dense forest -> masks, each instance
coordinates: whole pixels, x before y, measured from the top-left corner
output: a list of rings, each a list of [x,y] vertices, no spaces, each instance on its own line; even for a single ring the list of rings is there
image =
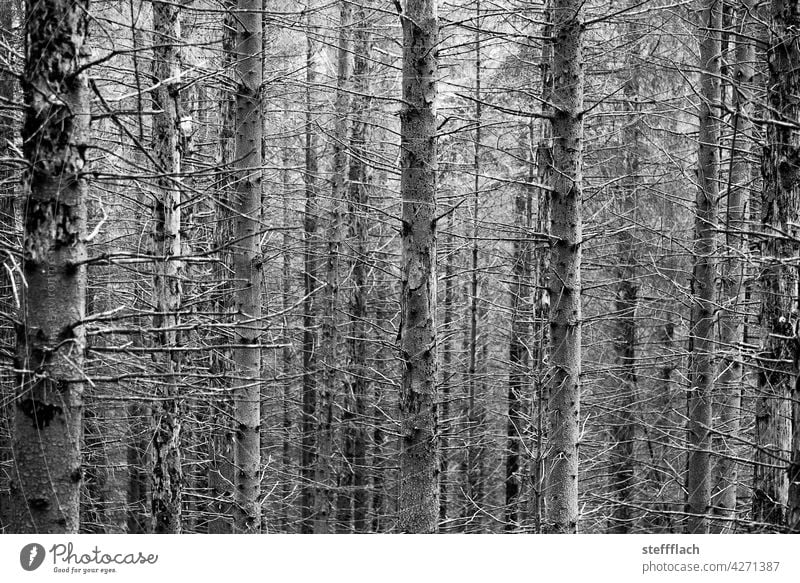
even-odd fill
[[[794,0],[304,0],[0,0],[0,533],[693,533],[800,532],[800,7]]]

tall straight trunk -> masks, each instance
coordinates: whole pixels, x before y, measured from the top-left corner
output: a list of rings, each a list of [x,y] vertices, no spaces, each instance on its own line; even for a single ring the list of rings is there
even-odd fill
[[[454,344],[452,339],[454,335],[454,315],[456,304],[455,260],[456,252],[453,233],[455,226],[454,212],[448,213],[443,247],[444,263],[444,294],[441,361],[442,365],[441,369],[442,379],[440,384],[442,392],[439,411],[440,417],[440,484],[439,491],[440,499],[439,520],[441,525],[446,525],[452,511],[455,487],[450,491],[451,479],[449,467],[451,457],[450,443],[453,421],[450,417],[453,381],[453,358]],[[447,526],[441,526],[441,532],[447,532]]]
[[[231,360],[228,354],[213,353],[211,364],[211,369],[215,375],[214,389],[218,392],[219,397],[208,405],[208,417],[213,430],[208,437],[208,468],[206,477],[209,499],[206,511],[209,515],[207,531],[210,535],[232,533],[232,485],[234,480],[233,455],[233,430],[231,421],[233,417]],[[221,89],[218,94],[219,105],[218,116],[220,130],[218,138],[218,156],[220,167],[216,174],[214,216],[214,246],[219,249],[219,261],[214,265],[213,272],[214,281],[222,282],[212,304],[213,310],[219,313],[232,313],[233,284],[230,280],[233,232],[234,177],[230,169],[234,161],[235,99],[234,92],[227,89]],[[225,0],[223,4],[225,10],[222,39],[223,63],[226,69],[234,69],[235,57],[236,29],[235,0]],[[229,340],[223,333],[216,337],[220,345]]]
[[[263,0],[237,0],[237,34],[235,46],[236,86],[234,157],[237,172],[235,210],[235,244],[233,255],[235,285],[234,306],[236,318],[234,360],[234,421],[236,429],[234,456],[234,531],[240,533],[259,533],[261,526],[260,487],[261,353],[261,293],[263,284],[259,243],[261,224],[263,114],[262,101]]]
[[[615,363],[619,374],[613,378],[615,398],[613,402],[614,417],[611,422],[610,483],[614,503],[609,532],[623,534],[630,531],[634,517],[631,511],[631,501],[635,484],[635,414],[637,386],[636,361],[636,316],[638,289],[636,274],[636,243],[633,227],[636,223],[637,192],[640,187],[640,158],[642,146],[639,98],[640,64],[637,48],[641,40],[641,26],[633,20],[626,24],[626,39],[630,51],[627,61],[628,76],[623,85],[624,126],[621,133],[622,159],[621,169],[623,174],[617,199],[621,228],[617,243],[617,265],[615,271],[616,286],[614,336]]]
[[[436,533],[439,507],[438,493],[437,358],[435,315],[436,307],[436,174],[437,170],[436,127],[438,20],[436,0],[408,0],[401,20],[403,31],[403,105],[401,111],[401,171],[402,227],[400,351],[403,362],[400,399],[400,422],[401,442],[400,467],[399,530],[410,533]]]
[[[531,494],[529,504],[529,513],[533,520],[534,532],[539,533],[543,531],[546,501],[547,477],[545,449],[546,445],[548,393],[547,380],[550,307],[547,281],[550,276],[550,249],[544,246],[534,251],[532,344],[533,376],[534,381],[532,407],[530,412],[535,431],[535,451],[531,465]],[[529,137],[532,153],[535,146],[535,160],[530,161],[528,175],[530,184],[538,182],[536,205],[536,231],[549,236],[551,228],[551,193],[548,185],[552,183],[553,167],[553,143],[552,124],[545,118],[539,126],[538,137],[535,132],[537,126],[532,118],[529,124]],[[542,44],[539,66],[541,72],[542,116],[552,116],[553,78],[553,43],[545,40]],[[550,40],[552,33],[552,0],[545,0],[543,11],[542,38]]]
[[[88,53],[85,45],[89,19],[89,0],[55,0],[48,2],[26,1],[25,35],[25,66],[22,81],[26,118],[22,129],[23,151],[26,162],[22,271],[27,285],[22,286],[15,367],[18,372],[12,445],[15,467],[10,488],[14,503],[11,531],[18,533],[77,533],[79,526],[79,496],[82,480],[81,455],[85,336],[83,326],[86,291],[86,204],[87,182],[83,172],[88,138],[89,110],[86,75],[80,70]]]
[[[154,263],[153,286],[155,311],[152,325],[157,331],[157,345],[167,350],[156,356],[162,377],[152,409],[154,432],[152,443],[152,517],[154,533],[179,533],[181,529],[182,485],[183,479],[181,459],[181,405],[178,386],[180,363],[177,326],[182,294],[181,286],[182,264],[173,258],[181,255],[181,189],[180,184],[181,156],[178,132],[179,116],[179,70],[180,12],[175,4],[153,0],[153,25],[154,31],[153,78],[159,85],[152,94],[154,110],[152,148],[158,166],[152,220],[151,241]]]
[[[792,0],[772,0],[771,5],[771,34],[767,50],[768,68],[767,96],[769,117],[762,161],[763,184],[761,206],[761,219],[764,239],[762,245],[762,267],[760,276],[762,341],[759,357],[761,367],[756,407],[756,460],[753,494],[753,519],[796,529],[800,513],[800,500],[798,434],[798,419],[792,415],[798,413],[796,325],[792,324],[798,305],[798,268],[789,262],[800,251],[795,234],[800,218],[800,132],[794,127],[800,114],[800,33],[800,6]],[[793,396],[795,405],[791,407],[789,399]]]
[[[304,266],[303,333],[302,350],[303,358],[301,440],[301,533],[311,533],[314,529],[316,466],[318,456],[316,435],[317,429],[317,351],[318,345],[316,328],[319,261],[317,256],[319,249],[317,230],[318,210],[317,190],[319,133],[313,125],[317,102],[314,85],[317,81],[318,51],[317,43],[314,39],[319,30],[315,23],[314,3],[310,2],[306,38],[306,66],[305,159]]]
[[[521,457],[526,420],[524,406],[528,392],[530,379],[531,325],[532,312],[531,307],[532,244],[527,238],[531,225],[531,206],[533,202],[534,186],[527,185],[514,192],[514,216],[517,229],[513,246],[512,273],[512,284],[510,292],[511,322],[511,335],[509,345],[509,375],[507,399],[508,418],[506,431],[507,451],[505,462],[505,509],[504,530],[513,531],[519,527],[520,513],[519,499],[522,490]],[[525,144],[529,153],[528,168],[531,173],[535,166],[533,156],[533,143],[529,141],[530,129],[527,123],[523,128],[520,143]]]
[[[353,410],[352,396],[344,393],[339,385],[343,380],[339,373],[341,352],[338,348],[342,338],[339,331],[340,291],[340,271],[343,230],[343,204],[347,195],[348,165],[348,155],[345,137],[349,134],[350,82],[352,63],[352,7],[348,1],[339,2],[340,15],[338,29],[337,66],[337,87],[334,107],[335,122],[334,133],[341,138],[333,142],[333,171],[329,212],[327,261],[324,296],[325,312],[323,316],[320,350],[323,363],[320,411],[318,418],[319,455],[316,480],[318,485],[315,533],[329,533],[331,514],[334,503],[334,483],[336,470],[333,466],[335,427],[341,424],[335,420],[337,408]],[[342,491],[336,493],[337,519],[340,515],[349,526],[339,526],[337,530],[349,530],[352,512],[352,473],[354,452],[352,440],[345,439],[343,451],[343,464],[341,481]],[[337,399],[351,402],[347,405],[337,404]]]
[[[479,245],[480,175],[482,128],[481,75],[480,0],[476,0],[475,58],[475,131],[473,157],[473,188],[471,204],[471,243],[470,254],[471,258],[469,288],[469,331],[467,416],[468,428],[466,494],[467,501],[465,505],[466,517],[477,531],[481,530],[484,517],[482,508],[483,502],[482,465],[483,467],[481,435],[484,425],[481,412],[482,404],[481,396],[477,394],[478,336],[479,287]]]
[[[292,303],[292,256],[288,251],[292,246],[293,233],[286,227],[283,234],[283,247],[282,282],[282,309],[285,314],[282,331],[284,347],[281,352],[281,371],[284,386],[282,423],[283,429],[282,460],[282,469],[285,475],[294,475],[291,440],[293,433],[293,384],[291,379],[296,368],[296,361],[294,354],[292,332],[292,322],[289,315]],[[291,188],[289,168],[291,163],[291,150],[286,144],[282,151],[283,221],[284,227],[291,225],[290,203],[289,195]],[[291,480],[284,478],[282,488],[283,511],[281,533],[293,533],[290,500],[292,500],[294,485]],[[284,109],[289,109],[287,103]]]
[[[756,22],[754,15],[755,4],[753,0],[742,0],[738,7],[736,18],[735,61],[733,70],[732,101],[735,110],[727,204],[724,259],[721,268],[721,307],[718,323],[721,354],[717,379],[718,430],[722,444],[716,466],[716,491],[712,500],[714,514],[728,518],[734,518],[737,504],[738,472],[735,448],[739,440],[743,377],[741,346],[744,336],[745,266],[740,258],[747,252],[748,243],[744,233],[747,226],[745,213],[750,196],[749,190],[751,181],[750,142],[752,138],[752,86],[754,74]],[[717,532],[730,532],[732,524],[725,522],[711,526]]]
[[[353,119],[350,131],[350,152],[347,189],[347,235],[351,254],[347,262],[352,272],[349,305],[350,318],[347,361],[348,371],[345,388],[347,406],[342,414],[345,436],[345,449],[348,453],[349,464],[343,464],[347,479],[344,484],[351,489],[349,495],[339,494],[347,503],[347,514],[351,517],[352,525],[346,524],[345,530],[359,533],[368,532],[367,513],[368,507],[366,466],[367,462],[367,430],[366,407],[369,388],[367,357],[368,345],[367,339],[368,273],[367,257],[368,245],[369,170],[366,161],[369,132],[368,118],[371,101],[370,95],[369,62],[372,43],[367,12],[364,6],[355,7],[355,17],[353,25],[354,49],[352,78],[354,95],[352,106]],[[340,525],[351,522],[342,517],[338,521]]]
[[[550,474],[546,492],[547,506],[547,530],[554,533],[577,533],[578,513],[578,447],[580,404],[581,324],[582,166],[584,72],[582,48],[583,43],[582,0],[554,0],[552,4],[553,86],[552,100],[553,162],[551,199],[551,270],[549,275],[550,325],[550,356],[551,372],[548,382],[548,442]]]
[[[700,83],[698,167],[698,185],[696,199],[694,263],[692,279],[693,298],[690,337],[692,349],[690,375],[691,388],[688,397],[688,413],[687,510],[690,514],[687,525],[687,533],[708,533],[709,523],[706,516],[710,509],[711,495],[711,469],[710,460],[712,417],[712,398],[714,383],[714,332],[713,321],[715,306],[715,238],[718,191],[719,157],[719,123],[713,109],[720,99],[719,31],[722,25],[722,9],[720,0],[700,0],[699,11],[698,35],[700,46]]]

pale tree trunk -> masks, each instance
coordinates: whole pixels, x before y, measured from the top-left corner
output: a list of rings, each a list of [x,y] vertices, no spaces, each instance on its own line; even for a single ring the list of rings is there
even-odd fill
[[[319,50],[315,37],[320,32],[315,23],[314,4],[312,0],[308,6],[306,41],[306,67],[305,160],[304,261],[303,339],[302,344],[303,362],[301,436],[301,533],[310,533],[314,531],[314,514],[317,506],[315,500],[316,465],[318,456],[316,435],[317,431],[317,353],[318,343],[315,329],[318,297],[319,247],[317,228],[319,209],[317,194],[319,132],[314,125],[314,117],[318,103],[314,86],[317,81],[318,55]]]
[[[635,484],[635,445],[637,377],[636,368],[636,315],[638,291],[635,235],[637,196],[641,181],[640,170],[640,155],[643,147],[639,100],[640,66],[639,46],[642,37],[641,26],[635,19],[626,24],[625,36],[630,53],[627,59],[628,76],[623,85],[624,127],[621,132],[622,160],[622,177],[617,197],[621,231],[617,243],[617,265],[615,271],[616,286],[614,336],[615,365],[619,376],[612,376],[614,416],[611,421],[610,482],[614,503],[609,532],[621,534],[630,532],[634,518],[631,507]]]
[[[262,150],[263,133],[262,108],[262,22],[263,0],[237,0],[237,33],[235,50],[236,74],[236,105],[234,146],[237,181],[235,208],[235,243],[233,255],[235,285],[234,304],[236,323],[234,360],[234,420],[236,427],[234,458],[234,531],[240,533],[259,533],[261,526],[260,487],[261,351],[261,299],[262,281],[259,236],[261,228]]]
[[[353,410],[352,397],[340,390],[339,383],[343,381],[339,371],[341,364],[338,360],[343,353],[338,349],[342,338],[339,332],[340,288],[340,271],[343,230],[343,203],[347,195],[348,163],[348,154],[344,137],[348,135],[350,99],[349,89],[352,61],[351,35],[352,7],[349,1],[344,0],[339,3],[340,12],[337,54],[337,88],[334,108],[335,122],[334,133],[337,138],[333,143],[333,170],[328,231],[328,246],[324,298],[325,313],[323,317],[320,347],[323,373],[318,420],[319,455],[317,469],[317,510],[315,514],[315,533],[329,533],[332,508],[336,497],[337,518],[341,516],[347,524],[351,524],[352,504],[352,473],[354,452],[349,441],[344,442],[341,487],[345,491],[333,493],[335,471],[332,454],[334,450],[335,427],[340,424],[336,419],[337,397],[344,402],[338,405],[346,410]],[[341,524],[336,530],[342,530]]]
[[[163,354],[156,354],[158,371],[162,374],[156,400],[152,404],[154,431],[152,442],[152,520],[154,533],[177,533],[181,531],[183,478],[181,462],[181,403],[179,396],[180,355],[176,348],[178,344],[178,315],[181,305],[182,262],[174,258],[181,255],[181,189],[180,184],[181,156],[178,130],[179,118],[179,72],[180,12],[176,5],[153,0],[154,53],[153,58],[153,79],[160,84],[153,94],[153,154],[158,164],[151,233],[151,251],[154,258],[153,302],[155,309],[152,326],[157,330],[157,346],[166,349]]]
[[[761,273],[760,277],[762,342],[759,357],[761,367],[756,405],[756,459],[753,494],[753,519],[781,528],[788,524],[790,529],[796,529],[800,518],[800,486],[798,482],[800,462],[798,418],[792,416],[798,412],[796,323],[798,279],[797,267],[789,262],[798,255],[797,228],[800,217],[800,134],[795,125],[800,114],[800,71],[797,66],[800,61],[800,6],[792,0],[773,0],[771,4],[771,33],[767,53],[769,74],[768,78],[766,143],[762,160],[763,186],[761,204],[761,218],[763,233]],[[794,397],[794,408],[789,402]]]
[[[712,500],[714,514],[728,518],[735,517],[737,503],[738,467],[734,459],[739,437],[743,382],[741,345],[744,332],[745,268],[741,258],[747,251],[748,243],[744,235],[746,227],[746,209],[750,195],[749,191],[751,179],[750,144],[752,138],[752,86],[754,74],[756,22],[754,15],[755,4],[753,0],[742,0],[737,9],[735,48],[732,89],[733,94],[734,120],[727,205],[724,258],[721,267],[721,309],[718,321],[720,356],[717,384],[718,430],[721,442],[715,477],[716,491]],[[731,532],[733,525],[730,521],[711,525],[714,532]]]
[[[555,533],[577,533],[578,513],[578,450],[580,403],[581,341],[581,317],[582,173],[583,110],[583,93],[584,81],[582,45],[583,25],[581,18],[582,0],[554,0],[552,4],[553,86],[552,100],[553,162],[551,201],[551,267],[549,275],[550,323],[550,376],[548,380],[548,463],[550,471],[546,492],[547,516],[545,530]]]
[[[400,401],[400,420],[401,442],[400,465],[399,531],[411,533],[436,533],[439,507],[438,493],[437,360],[435,315],[436,305],[436,175],[437,170],[436,127],[438,20],[436,0],[408,0],[401,20],[403,31],[403,104],[401,111],[401,170],[402,228],[400,353],[403,360]]]
[[[210,498],[205,511],[209,513],[207,533],[212,534],[232,533],[232,494],[233,475],[232,382],[230,350],[225,353],[213,353],[210,370],[215,376],[214,388],[220,397],[209,403],[208,418],[213,430],[208,437],[208,466],[206,478]],[[219,258],[213,269],[214,281],[222,282],[212,304],[214,311],[221,313],[230,313],[232,309],[233,284],[230,280],[233,231],[234,177],[231,168],[234,160],[235,96],[229,89],[221,89],[218,94],[219,105],[218,114],[219,125],[218,148],[219,169],[215,175],[214,244],[219,251]],[[224,67],[229,70],[235,66],[236,19],[233,10],[236,0],[225,0],[223,5],[226,10],[223,23],[222,47]],[[228,337],[223,333],[217,336],[217,341],[221,344],[228,341]]]
[[[694,263],[692,279],[693,297],[690,336],[691,347],[690,390],[688,397],[688,413],[687,510],[690,514],[688,518],[687,533],[707,533],[709,525],[706,515],[710,511],[711,495],[711,469],[710,460],[712,417],[712,398],[714,383],[714,330],[713,321],[715,305],[715,238],[718,191],[719,155],[718,147],[719,124],[713,109],[720,99],[719,60],[722,7],[720,0],[700,0],[698,34],[700,45],[700,83],[698,167],[698,185],[696,199]]]
[[[86,75],[80,69],[89,53],[85,45],[89,19],[89,2],[55,0],[47,2],[26,2],[26,61],[22,81],[26,120],[22,129],[23,153],[28,165],[25,180],[25,219],[22,268],[26,283],[22,290],[15,367],[18,371],[12,446],[15,465],[11,487],[13,507],[12,532],[47,534],[77,533],[79,526],[79,496],[82,480],[81,457],[85,335],[83,325],[86,290],[86,204],[87,182],[83,173],[88,136],[89,112]]]

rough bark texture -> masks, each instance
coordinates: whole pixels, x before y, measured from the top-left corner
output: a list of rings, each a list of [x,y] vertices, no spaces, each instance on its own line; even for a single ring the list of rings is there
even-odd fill
[[[403,105],[401,111],[401,165],[402,229],[400,350],[403,363],[400,400],[401,445],[400,468],[399,531],[411,533],[436,533],[439,507],[438,493],[437,365],[435,313],[436,305],[436,173],[437,169],[436,126],[438,16],[435,0],[409,0],[401,17],[403,32]]]
[[[797,364],[796,320],[798,303],[798,269],[787,258],[796,257],[800,248],[797,243],[797,225],[800,220],[800,133],[795,126],[800,115],[800,71],[797,66],[800,61],[800,6],[792,0],[773,0],[771,4],[771,36],[768,47],[768,108],[770,115],[762,161],[763,182],[761,212],[763,235],[760,284],[762,297],[761,325],[763,332],[759,358],[761,366],[756,406],[756,458],[753,499],[753,519],[783,527],[796,528],[800,517],[800,439],[798,423]],[[788,400],[795,399],[793,408]]]
[[[692,348],[690,376],[691,387],[688,399],[688,415],[687,510],[690,514],[687,526],[688,533],[707,533],[709,524],[705,515],[709,512],[711,500],[711,467],[710,462],[712,415],[712,395],[714,384],[714,330],[713,321],[715,306],[715,237],[718,190],[719,154],[718,149],[719,123],[713,108],[720,99],[719,31],[721,27],[722,4],[717,0],[701,0],[699,8],[698,36],[700,45],[700,83],[698,167],[698,186],[696,200],[694,263],[692,279],[693,298],[690,340]]]
[[[720,270],[721,278],[721,307],[718,324],[720,353],[715,404],[717,411],[715,416],[718,421],[719,455],[715,468],[715,490],[712,500],[714,514],[729,518],[735,517],[737,503],[738,469],[735,459],[740,430],[743,376],[741,345],[744,339],[745,268],[741,259],[747,252],[747,240],[744,234],[747,228],[746,211],[750,197],[751,169],[750,154],[752,135],[752,87],[756,57],[754,39],[757,34],[753,0],[743,0],[738,6],[734,30],[738,33],[735,40],[735,61],[733,75],[734,136],[732,143],[726,222],[724,257]],[[723,522],[711,525],[714,532],[731,532],[733,523]]]
[[[236,133],[234,138],[237,179],[235,210],[235,245],[233,252],[235,291],[236,344],[247,348],[236,348],[233,353],[235,371],[234,410],[235,423],[234,476],[234,531],[240,533],[259,533],[261,526],[260,489],[261,349],[261,302],[262,276],[259,234],[261,230],[262,158],[263,125],[262,114],[262,22],[263,0],[239,0],[237,6],[237,37],[235,49],[236,75]]]
[[[155,43],[153,61],[153,78],[162,84],[153,92],[153,152],[158,165],[157,189],[153,203],[151,251],[154,257],[154,296],[155,312],[152,323],[157,330],[157,345],[169,349],[165,353],[156,355],[158,370],[164,375],[158,390],[158,398],[152,405],[154,432],[152,444],[152,518],[154,533],[179,533],[181,529],[183,479],[180,448],[181,416],[178,382],[180,367],[180,354],[174,349],[178,343],[177,327],[182,294],[181,283],[182,264],[173,257],[181,255],[181,193],[180,182],[181,156],[178,130],[179,116],[178,44],[180,37],[180,12],[176,5],[153,1],[153,25],[155,33]]]
[[[581,306],[582,184],[583,94],[584,79],[582,48],[583,24],[581,20],[582,0],[555,0],[552,5],[553,83],[553,105],[552,120],[553,142],[552,158],[553,162],[551,201],[551,270],[549,276],[551,372],[548,381],[548,442],[550,474],[546,492],[547,514],[545,529],[553,533],[573,533],[577,531],[578,513],[578,447],[580,404],[581,339]]]
[[[14,416],[13,453],[16,464],[10,489],[14,503],[11,531],[17,533],[77,533],[79,526],[79,495],[82,479],[81,457],[85,337],[83,327],[86,291],[85,248],[87,183],[84,174],[89,116],[86,76],[78,71],[89,54],[85,45],[89,16],[89,0],[27,1],[25,67],[22,81],[26,120],[22,129],[23,151],[28,167],[25,179],[24,231],[22,268],[27,286],[23,286],[17,336],[16,368],[18,372]]]

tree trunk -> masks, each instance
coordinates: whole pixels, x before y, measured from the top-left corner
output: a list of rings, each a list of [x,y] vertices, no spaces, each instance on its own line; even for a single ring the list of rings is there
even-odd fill
[[[743,377],[741,345],[744,333],[745,273],[741,257],[747,253],[748,245],[744,232],[747,228],[746,215],[751,180],[750,143],[752,139],[752,87],[756,57],[753,39],[756,35],[753,0],[743,0],[737,9],[735,49],[735,61],[732,88],[733,95],[734,119],[727,207],[724,260],[721,269],[721,290],[719,324],[719,346],[722,351],[717,378],[718,431],[722,442],[716,467],[716,492],[712,500],[714,514],[728,518],[734,518],[737,504],[738,470],[735,458],[740,429]],[[712,525],[715,532],[731,532],[734,523],[725,522]]]
[[[318,133],[314,124],[314,114],[318,105],[314,85],[317,81],[318,49],[314,36],[319,32],[315,22],[314,5],[311,1],[309,8],[306,38],[306,70],[305,163],[304,260],[303,341],[302,417],[301,424],[302,439],[301,452],[301,533],[312,533],[314,529],[316,467],[318,454],[317,434],[317,351],[318,347],[316,321],[318,293],[319,249],[317,230],[319,204],[317,200],[318,156]]]
[[[347,532],[368,532],[367,513],[368,508],[367,485],[367,430],[366,407],[369,388],[367,358],[368,252],[369,167],[366,162],[369,127],[370,94],[369,63],[372,43],[367,12],[363,5],[356,7],[354,26],[353,102],[352,107],[353,120],[350,132],[350,151],[347,191],[347,233],[351,254],[348,260],[348,268],[352,271],[351,282],[352,289],[349,299],[350,331],[348,342],[348,372],[345,383],[346,407],[342,415],[345,437],[345,450],[348,453],[350,471],[345,463],[343,469],[348,479],[344,482],[351,492],[346,497],[348,520],[338,520]]]
[[[700,45],[700,89],[701,101],[699,107],[698,186],[696,201],[695,245],[692,281],[693,298],[690,337],[691,347],[690,392],[688,398],[688,419],[687,510],[689,514],[687,532],[695,534],[708,532],[709,525],[706,515],[710,511],[711,495],[711,470],[710,461],[712,418],[712,398],[714,383],[714,332],[713,321],[715,306],[715,241],[719,163],[719,123],[712,109],[720,100],[719,32],[722,25],[722,10],[720,0],[700,0],[698,34]]]
[[[236,431],[234,458],[234,531],[238,533],[258,533],[261,528],[260,483],[261,459],[260,450],[261,394],[261,298],[262,282],[259,236],[261,230],[262,150],[263,133],[262,108],[262,87],[263,0],[237,0],[237,34],[235,50],[236,73],[235,160],[237,174],[235,210],[235,244],[233,255],[235,285],[234,304],[236,322],[235,343],[240,347],[233,350],[235,383],[234,396],[234,420]]]
[[[529,507],[536,533],[542,533],[546,509],[546,492],[549,475],[545,463],[546,454],[547,410],[549,400],[547,381],[548,367],[550,306],[548,280],[550,276],[551,250],[545,246],[534,250],[534,276],[532,338],[532,352],[534,385],[531,415],[535,429],[535,453],[531,465],[531,493]],[[549,236],[551,227],[551,192],[549,186],[553,179],[553,143],[552,124],[545,118],[539,126],[538,144],[535,148],[535,158],[529,167],[529,182],[542,184],[538,189],[536,215],[536,231]],[[545,0],[543,12],[542,37],[547,40],[543,42],[539,62],[541,74],[542,98],[541,110],[544,116],[552,116],[553,86],[553,44],[550,40],[552,36],[552,0]],[[529,139],[534,149],[536,125],[532,119],[529,123]]]
[[[164,379],[158,389],[158,399],[152,403],[152,412],[155,429],[152,444],[152,516],[154,533],[177,533],[181,531],[182,484],[183,480],[180,445],[181,419],[182,413],[178,385],[180,358],[178,351],[178,315],[181,305],[182,262],[171,258],[181,255],[181,188],[180,184],[181,156],[178,134],[179,114],[179,68],[180,14],[177,5],[153,0],[153,24],[155,35],[153,78],[160,85],[153,93],[153,152],[158,165],[157,191],[153,201],[152,252],[154,259],[154,306],[153,328],[157,329],[157,345],[167,349],[166,353],[154,355]]]
[[[481,75],[481,47],[480,29],[481,2],[476,0],[476,27],[474,36],[475,50],[475,83],[474,87],[475,107],[475,129],[473,149],[473,187],[471,205],[471,228],[469,298],[468,382],[467,415],[468,429],[466,491],[465,517],[477,532],[481,532],[484,519],[482,507],[484,502],[484,486],[482,482],[483,466],[483,430],[485,426],[483,411],[483,398],[478,392],[478,316],[480,299],[479,262],[479,243],[480,180],[482,128]]]
[[[796,257],[800,248],[797,243],[797,226],[800,221],[800,132],[794,127],[800,114],[800,71],[796,65],[800,60],[800,6],[791,0],[773,0],[771,4],[771,35],[767,53],[769,73],[767,87],[769,122],[766,129],[766,141],[762,161],[763,184],[761,206],[761,219],[763,232],[762,255],[763,264],[760,277],[762,342],[759,357],[761,367],[756,407],[756,452],[753,497],[753,519],[782,527],[788,523],[794,530],[800,517],[800,487],[799,483],[800,451],[797,446],[799,423],[793,416],[797,411],[797,358],[795,314],[798,306],[798,268],[790,264],[789,258]],[[794,408],[789,401],[791,397],[795,398]]]
[[[435,314],[436,308],[436,176],[437,169],[436,122],[438,21],[436,0],[408,0],[401,20],[403,31],[403,105],[401,111],[401,187],[402,207],[401,312],[400,351],[403,362],[400,401],[401,450],[400,469],[399,530],[410,533],[436,533],[439,507],[438,493],[437,361]]]
[[[581,340],[582,151],[583,131],[583,25],[581,17],[582,0],[554,0],[552,5],[553,23],[553,109],[552,116],[553,148],[552,153],[553,165],[551,199],[551,270],[549,279],[550,321],[550,351],[551,373],[548,383],[548,442],[550,474],[546,492],[547,504],[547,530],[554,533],[577,533],[578,513],[578,451],[580,400]]]
[[[79,531],[79,496],[82,479],[81,458],[85,336],[83,326],[86,290],[86,204],[87,182],[83,172],[88,138],[89,111],[86,75],[80,70],[89,52],[85,45],[89,19],[89,0],[27,2],[25,62],[22,82],[26,117],[22,132],[24,157],[28,164],[25,180],[25,220],[22,267],[27,285],[22,288],[15,367],[18,371],[14,418],[13,453],[16,464],[11,490],[14,502],[12,531],[18,533],[61,534]]]

